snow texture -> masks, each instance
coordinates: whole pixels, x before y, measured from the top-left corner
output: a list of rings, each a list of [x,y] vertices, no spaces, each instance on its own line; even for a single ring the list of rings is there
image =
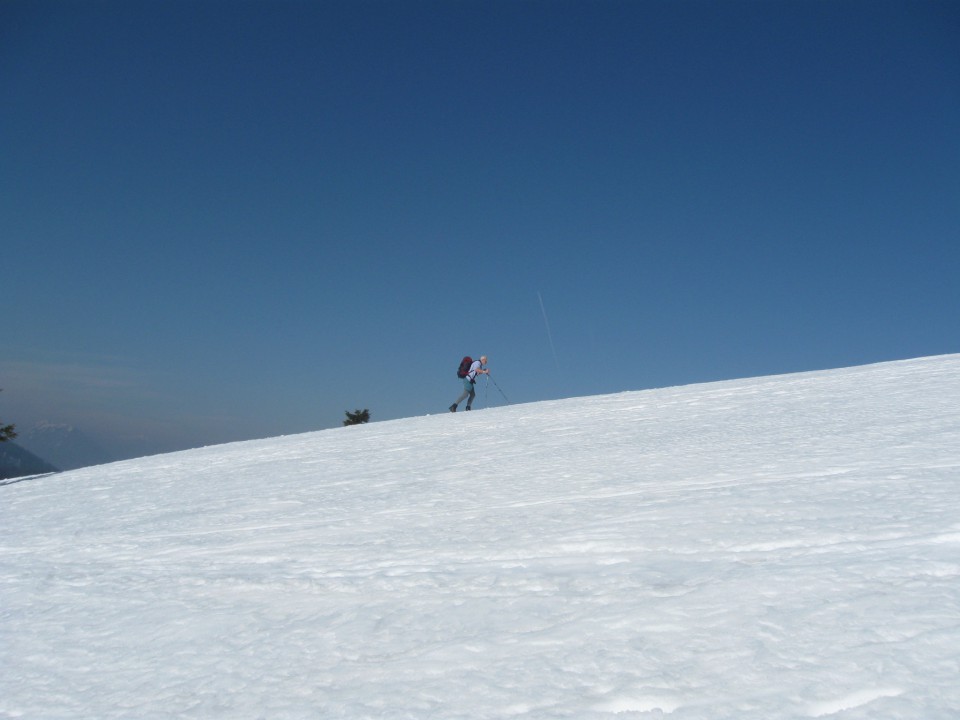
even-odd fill
[[[163,455],[42,477],[0,486],[0,718],[405,718],[747,719],[794,718],[954,720],[960,716],[960,355],[853,368],[433,415]]]

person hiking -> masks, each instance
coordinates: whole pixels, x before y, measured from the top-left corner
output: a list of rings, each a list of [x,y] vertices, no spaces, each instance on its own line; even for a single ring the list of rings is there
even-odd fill
[[[464,390],[456,402],[449,407],[450,412],[456,412],[459,404],[465,399],[468,400],[465,409],[469,411],[475,396],[475,391],[474,387],[477,375],[482,374],[489,374],[489,370],[485,367],[489,358],[485,356],[481,356],[479,360],[470,362],[468,369],[464,369],[470,357],[465,357],[461,364],[461,368],[458,372],[458,377],[462,378]]]

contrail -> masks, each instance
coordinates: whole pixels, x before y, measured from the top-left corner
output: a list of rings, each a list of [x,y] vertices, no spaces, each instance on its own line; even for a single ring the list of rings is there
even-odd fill
[[[560,367],[551,332],[541,293],[538,291],[538,297],[540,304],[551,349],[555,362],[558,373],[560,373]]]

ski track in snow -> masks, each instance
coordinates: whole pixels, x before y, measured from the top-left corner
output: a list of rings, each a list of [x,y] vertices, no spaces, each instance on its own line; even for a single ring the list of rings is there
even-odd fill
[[[657,718],[918,718],[940,720],[960,718],[960,356],[945,356],[856,368],[617,394],[385,422],[150,457],[0,486],[0,718]]]

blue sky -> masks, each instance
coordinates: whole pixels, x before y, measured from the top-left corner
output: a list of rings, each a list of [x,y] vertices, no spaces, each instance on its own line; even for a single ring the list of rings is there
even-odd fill
[[[960,351],[960,5],[949,2],[464,1],[460,2],[20,2],[0,3],[0,227],[5,315],[0,355],[0,419],[25,427],[39,420],[74,423],[121,456],[338,426],[348,409],[369,408],[375,421],[443,411],[459,393],[455,370],[461,355],[486,353],[500,389],[481,387],[479,406],[512,403],[843,366]]]

